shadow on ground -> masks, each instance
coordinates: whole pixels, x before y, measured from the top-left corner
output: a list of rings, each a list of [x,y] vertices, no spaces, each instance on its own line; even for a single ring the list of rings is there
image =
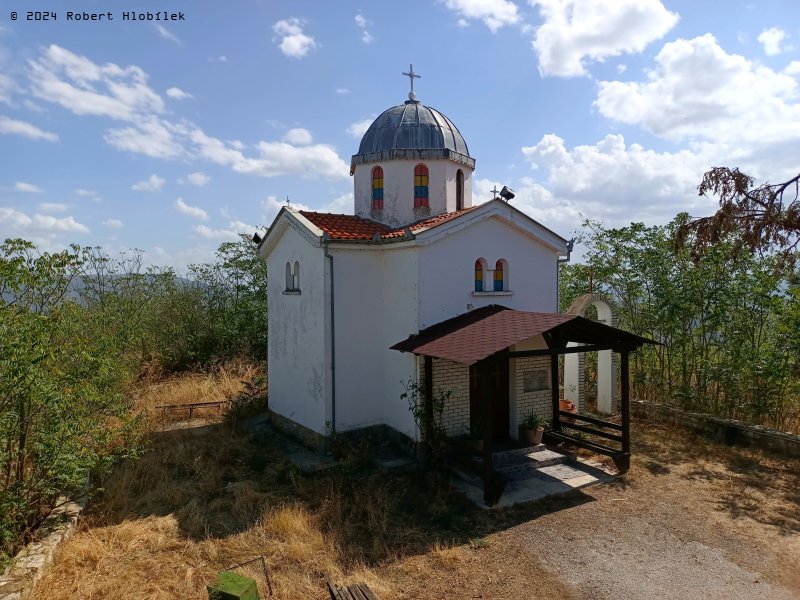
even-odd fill
[[[578,491],[534,503],[493,511],[481,510],[469,502],[445,478],[382,471],[373,466],[367,448],[354,448],[349,458],[337,467],[306,475],[284,457],[282,435],[272,431],[256,434],[239,433],[223,425],[212,425],[195,434],[190,430],[152,433],[146,452],[137,460],[121,465],[101,482],[104,493],[91,502],[86,516],[90,526],[101,527],[143,517],[174,515],[183,533],[192,540],[227,537],[244,531],[283,507],[299,505],[314,517],[314,525],[335,542],[344,562],[372,565],[383,560],[424,553],[434,547],[471,543],[493,533],[556,511],[572,508],[593,500],[591,495]]]
[[[748,518],[776,528],[784,535],[800,533],[800,461],[777,457],[761,451],[725,445],[688,431],[661,423],[636,419],[633,428],[634,455],[639,464],[656,477],[673,473],[690,480],[696,480],[717,487],[716,501],[717,509],[728,512],[732,518]]]

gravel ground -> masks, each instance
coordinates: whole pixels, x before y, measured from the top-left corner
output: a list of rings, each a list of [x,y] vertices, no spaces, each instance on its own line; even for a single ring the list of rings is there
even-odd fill
[[[495,532],[486,536],[486,547],[452,549],[449,562],[425,558],[403,561],[392,568],[398,598],[494,598],[498,599],[557,598],[574,600],[741,599],[786,600],[800,597],[800,462],[776,460],[759,454],[712,444],[697,437],[639,422],[635,434],[636,446],[631,472],[615,483],[591,487],[560,500],[547,500],[536,509],[522,507],[498,513]]]

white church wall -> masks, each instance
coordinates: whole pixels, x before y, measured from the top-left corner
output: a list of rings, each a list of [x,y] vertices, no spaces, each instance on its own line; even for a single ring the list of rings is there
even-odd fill
[[[329,371],[326,367],[325,316],[325,260],[322,249],[312,245],[290,226],[268,255],[267,264],[269,276],[268,297],[269,306],[268,319],[269,334],[268,367],[269,405],[273,411],[318,433],[325,433],[325,426]],[[286,293],[285,266],[287,261],[293,265],[296,261],[300,264],[299,293]]]
[[[407,403],[399,399],[409,380],[417,377],[414,355],[388,349],[393,345],[418,331],[418,289],[417,250],[413,247],[395,248],[382,252],[383,298],[383,374],[383,418],[387,424],[414,439],[416,427]]]
[[[341,432],[382,422],[383,357],[388,351],[388,345],[383,344],[383,310],[382,261],[381,253],[367,250],[342,248],[332,245],[329,252],[334,256],[335,286],[336,400],[336,429]]]
[[[432,215],[455,210],[455,187],[456,171],[460,168],[465,174],[465,201],[471,202],[471,169],[445,159],[415,160],[396,160],[357,165],[354,174],[354,198],[356,215],[385,223],[392,226],[398,226],[410,223]],[[417,164],[424,164],[429,169],[429,209],[414,209],[414,170]],[[372,212],[372,169],[378,165],[384,170],[384,210],[377,212]],[[450,203],[452,207],[448,206],[448,190],[450,190]]]
[[[518,310],[557,312],[557,257],[554,251],[496,218],[489,218],[456,231],[420,248],[419,260],[420,284],[420,328],[424,328],[465,312],[470,304],[475,308],[497,303]],[[508,265],[507,273],[509,292],[474,293],[474,262],[480,257],[485,258],[490,270],[484,273],[485,289],[491,290],[493,270],[496,260],[505,259]]]

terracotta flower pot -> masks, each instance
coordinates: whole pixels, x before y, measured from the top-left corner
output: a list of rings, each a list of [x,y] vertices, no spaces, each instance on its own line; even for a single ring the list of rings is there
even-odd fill
[[[559,399],[559,409],[562,411],[578,414],[578,409],[572,401],[564,399]],[[567,417],[563,417],[564,422],[574,423],[575,419]]]
[[[544,427],[540,427],[536,429],[530,429],[526,428],[522,429],[524,438],[526,443],[532,446],[536,446],[542,443],[542,438],[544,431]]]

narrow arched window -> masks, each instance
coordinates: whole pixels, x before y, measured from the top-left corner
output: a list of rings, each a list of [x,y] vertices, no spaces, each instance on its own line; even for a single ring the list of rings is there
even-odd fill
[[[498,260],[495,267],[494,274],[494,291],[504,291],[505,287],[504,286],[505,281],[504,276],[504,265],[502,260]]]
[[[286,291],[293,291],[293,281],[292,268],[290,262],[287,262],[285,267]]]
[[[418,164],[414,170],[414,207],[429,207],[429,172],[427,167],[423,164]]]
[[[384,175],[382,167],[377,166],[372,171],[372,210],[383,210],[384,190]]]
[[[462,210],[464,207],[464,177],[462,169],[458,169],[456,176],[456,210]]]
[[[294,266],[294,270],[292,279],[293,281],[293,290],[298,291],[300,290],[299,280],[300,274],[300,268],[299,261],[295,261]]]
[[[484,292],[484,273],[482,259],[475,260],[474,271],[474,291],[479,292]]]

